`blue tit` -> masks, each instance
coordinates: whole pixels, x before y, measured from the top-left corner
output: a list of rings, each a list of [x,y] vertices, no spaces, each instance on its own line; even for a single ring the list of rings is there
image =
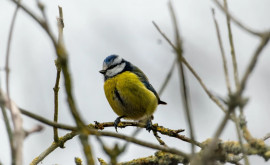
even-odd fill
[[[114,111],[119,117],[115,120],[114,125],[117,132],[117,126],[122,118],[130,120],[147,120],[147,125],[146,130],[150,131],[152,127],[151,121],[152,115],[156,109],[158,104],[167,104],[165,101],[161,101],[157,93],[153,87],[149,82],[145,74],[136,66],[117,55],[111,55],[106,57],[103,63],[103,69],[99,72],[104,75],[104,91],[107,99],[110,105]]]

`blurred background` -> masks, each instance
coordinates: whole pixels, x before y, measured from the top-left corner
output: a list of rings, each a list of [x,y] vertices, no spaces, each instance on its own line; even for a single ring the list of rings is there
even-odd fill
[[[168,0],[129,1],[117,0],[89,1],[85,0],[77,1],[68,0],[62,1],[51,1],[43,1],[50,25],[55,35],[57,35],[58,4],[63,7],[65,28],[64,33],[65,44],[70,56],[69,63],[74,84],[73,89],[79,110],[86,123],[114,121],[117,116],[111,109],[105,97],[103,89],[103,76],[98,72],[102,67],[102,63],[105,57],[111,54],[117,54],[141,68],[148,77],[151,83],[158,92],[174,60],[175,55],[170,47],[153,26],[152,21],[155,21],[168,37],[174,41],[173,27],[168,6]],[[56,75],[56,69],[54,63],[56,56],[51,43],[43,29],[20,9],[16,22],[11,47],[10,70],[10,84],[11,98],[16,102],[18,106],[52,120],[54,108],[53,91]],[[234,85],[232,73],[232,67],[225,16],[215,5],[212,1],[190,0],[191,1],[173,0],[173,5],[177,15],[184,48],[184,55],[211,91],[221,97],[226,97],[227,93],[220,51],[210,8],[215,8],[229,67],[231,84]],[[244,111],[248,124],[248,128],[254,137],[261,138],[270,132],[269,124],[270,90],[269,84],[270,80],[270,46],[268,45],[261,54],[257,65],[248,83],[244,96],[251,98]],[[212,136],[224,114],[208,97],[192,74],[186,68],[190,90],[192,111],[196,140],[201,142]],[[185,129],[184,135],[189,136],[189,131],[187,126],[181,99],[178,71],[175,67],[172,78],[161,97],[169,105],[159,106],[155,114],[154,123],[173,129]],[[266,30],[270,28],[270,0],[255,1],[249,0],[228,0],[229,8],[237,18],[248,26],[258,30]],[[232,28],[240,76],[241,77],[255,49],[259,43],[259,39],[245,32],[232,23]],[[8,34],[15,5],[8,0],[0,0],[0,79],[1,87],[5,89],[4,68]],[[53,129],[46,126],[44,131],[27,137],[24,143],[24,164],[28,164],[53,142]],[[57,149],[43,160],[41,164],[74,164],[74,157],[84,158],[78,137],[65,143],[65,149]],[[0,115],[0,161],[4,164],[10,164],[10,153],[8,141],[2,115]],[[69,112],[63,85],[63,78],[59,93],[59,123],[75,124]],[[152,155],[155,151],[131,143],[125,154],[120,157],[119,162]],[[161,135],[167,145],[189,152],[191,147],[188,143]],[[231,121],[227,126],[221,137],[224,140],[237,140],[235,126]],[[89,137],[94,151],[94,158],[99,157],[108,160],[101,147],[94,137]],[[144,130],[136,137],[158,144],[154,136]],[[23,115],[25,129],[29,129],[40,123]],[[22,2],[38,15],[42,16],[36,5],[36,0]],[[268,164],[262,158],[251,155],[250,159],[253,164]],[[124,144],[123,141],[110,138],[102,138],[109,147],[115,143]],[[129,135],[137,128],[131,128],[119,129],[119,133]],[[67,131],[60,131],[60,136],[64,135]],[[106,129],[114,132],[113,128]]]

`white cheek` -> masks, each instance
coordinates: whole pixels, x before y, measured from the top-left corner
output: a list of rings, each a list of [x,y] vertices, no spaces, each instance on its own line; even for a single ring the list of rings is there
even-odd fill
[[[111,77],[116,75],[121,72],[122,72],[126,65],[125,63],[120,64],[122,65],[118,65],[113,68],[106,71],[106,76]]]
[[[118,57],[114,59],[113,63],[110,65],[116,65],[121,63],[122,61],[122,59],[119,55]]]
[[[103,64],[103,68],[101,69],[105,70],[109,67],[107,65],[104,61]]]

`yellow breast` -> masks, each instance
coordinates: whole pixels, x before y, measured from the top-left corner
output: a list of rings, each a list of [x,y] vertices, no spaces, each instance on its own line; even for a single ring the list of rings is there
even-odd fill
[[[150,117],[154,112],[158,104],[157,99],[153,92],[147,89],[144,85],[139,79],[137,75],[131,72],[127,71],[112,78],[107,79],[104,84],[104,89],[106,97],[110,105],[114,111],[118,116],[125,116],[126,119],[130,119],[137,120],[141,119],[145,117]]]

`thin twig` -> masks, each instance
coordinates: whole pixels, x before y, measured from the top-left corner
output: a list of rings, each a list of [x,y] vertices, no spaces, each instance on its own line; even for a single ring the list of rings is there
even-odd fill
[[[27,116],[38,121],[50,126],[51,126],[61,129],[73,131],[77,130],[77,127],[75,127],[64,124],[57,123],[49,120],[36,114],[30,112],[24,109],[20,108],[19,108],[22,114]]]
[[[243,77],[240,83],[240,86],[238,90],[237,91],[238,95],[241,95],[246,85],[248,79],[255,66],[259,56],[260,55],[262,50],[264,49],[268,42],[270,38],[270,32],[269,34],[262,38],[261,42],[255,51],[253,56],[250,61],[248,67],[247,67]]]
[[[8,133],[9,145],[12,153],[11,154],[12,161],[13,159],[14,161],[13,156],[13,151],[14,153],[13,147],[14,149],[13,144],[13,135],[11,127],[9,121],[6,111],[5,106],[5,104],[2,99],[2,97],[0,94],[0,106],[3,116],[6,129],[7,133]],[[14,165],[15,163],[13,162],[10,164]]]
[[[9,69],[10,50],[12,38],[13,33],[17,16],[19,9],[19,5],[17,5],[15,10],[13,16],[10,28],[8,39],[6,57],[5,69],[6,71],[6,88],[7,94],[6,98],[7,100],[5,101],[7,105],[6,106],[10,107],[11,114],[14,128],[13,137],[11,137],[12,141],[11,149],[12,159],[12,164],[21,165],[23,160],[23,146],[24,134],[23,130],[22,125],[23,120],[22,120],[20,112],[15,105],[14,106],[12,102],[11,104],[10,96],[9,77],[10,67]],[[17,3],[20,4],[20,0],[18,0]]]
[[[176,51],[178,63],[179,72],[180,84],[180,89],[181,89],[180,93],[182,94],[182,98],[184,105],[185,113],[190,132],[190,136],[193,141],[195,138],[193,127],[192,117],[191,116],[190,103],[190,99],[187,81],[187,77],[185,76],[185,72],[182,61],[183,53],[182,42],[181,40],[176,17],[175,12],[172,5],[171,1],[169,1],[169,7],[172,19],[173,19],[174,28],[176,39],[176,45],[177,51]],[[193,143],[191,143],[191,149],[193,155],[195,152],[195,147]]]
[[[65,87],[66,92],[67,96],[67,99],[69,106],[70,111],[79,129],[81,134],[79,136],[80,141],[83,147],[83,149],[87,162],[87,164],[94,164],[94,161],[92,153],[91,145],[89,144],[88,137],[85,133],[84,123],[80,115],[74,99],[73,96],[72,88],[72,84],[68,63],[68,54],[64,46],[63,41],[63,39],[61,42],[61,37],[60,39],[61,43],[56,46],[55,48],[56,54],[60,62],[64,77]],[[59,14],[61,18],[62,16],[61,20],[63,23],[63,14],[62,9],[59,5]],[[65,24],[61,23],[62,25],[60,29],[63,31],[64,25]],[[61,34],[61,33],[62,32],[58,33]]]
[[[191,66],[182,55],[182,61],[194,76],[202,87],[209,97],[214,103],[216,103],[217,106],[221,108],[222,111],[226,113],[226,110],[222,103],[220,102],[218,98],[217,98],[211,93],[203,82],[201,78],[199,76]],[[169,44],[169,46],[170,44],[175,51],[177,50],[177,49],[167,36],[161,31],[157,24],[153,21],[153,25],[155,26],[158,31]]]
[[[239,83],[238,70],[236,57],[235,50],[234,46],[233,37],[232,33],[230,20],[232,19],[230,17],[227,13],[226,15],[226,19],[227,23],[228,33],[230,43],[231,51],[231,55],[233,64],[234,76],[235,86],[237,90],[239,87]],[[224,0],[224,7],[225,11],[227,11],[228,14],[228,9],[227,0]]]
[[[224,71],[225,77],[227,88],[229,95],[231,95],[231,89],[229,77],[228,71],[227,62],[225,55],[224,49],[221,37],[218,23],[215,17],[215,11],[212,7],[212,14],[215,26],[218,39],[218,41],[222,57]]]
[[[264,141],[270,138],[270,133],[267,133],[263,138]]]
[[[234,80],[235,84],[235,88],[238,89],[239,89],[239,82],[238,69],[236,57],[234,45],[233,38],[233,34],[232,34],[230,17],[227,13],[226,15],[226,19],[228,32],[229,42],[230,42],[231,54],[233,66]],[[237,135],[239,140],[244,159],[245,165],[249,165],[249,161],[245,152],[243,143],[242,136],[240,129],[239,117],[238,119],[235,112],[233,112],[233,115],[235,119],[234,121],[236,128]],[[224,2],[224,8],[227,12],[228,14],[228,7],[227,0],[223,0]],[[240,114],[243,115],[243,110],[242,106],[238,109],[240,110]],[[231,95],[231,93],[228,94]]]
[[[166,76],[166,77],[159,91],[158,92],[159,96],[161,96],[164,90],[168,83],[171,78],[174,68],[177,62],[177,57],[173,62],[173,63],[167,75]]]
[[[53,89],[54,91],[54,122],[57,122],[58,120],[58,93],[60,88],[59,86],[61,71],[61,66],[58,59],[56,61],[55,59],[55,64],[57,72],[55,85]],[[59,18],[57,19],[58,25],[58,45],[63,45],[63,27],[64,29],[63,16],[62,9],[63,8],[59,7]],[[57,142],[58,140],[58,132],[56,127],[53,128],[54,134],[54,141]],[[45,18],[45,16],[47,15],[43,14]],[[42,9],[43,13],[45,12]]]
[[[40,125],[37,125],[30,130],[26,130],[25,133],[25,138],[29,136],[29,135],[34,133],[41,132],[44,128],[44,127]]]
[[[53,87],[54,93],[54,122],[56,122],[57,124],[58,120],[58,92],[60,88],[59,87],[60,78],[61,72],[61,67],[58,67],[56,63],[57,73],[56,80],[54,88]],[[58,131],[56,127],[53,127],[54,137],[54,141],[57,142],[58,140]],[[56,62],[57,64],[57,59]]]
[[[47,34],[51,40],[55,48],[57,47],[57,43],[55,37],[54,37],[52,32],[50,30],[45,20],[42,19],[35,15],[34,12],[33,12],[25,6],[15,0],[11,0],[11,2],[15,3],[17,5],[25,12],[36,22],[38,23]]]
[[[14,30],[16,20],[19,9],[19,6],[17,5],[13,14],[12,20],[11,22],[10,29],[8,37],[7,47],[6,56],[5,66],[6,76],[6,85],[7,97],[9,100],[10,96],[9,79],[10,68],[9,68],[10,50],[12,38]],[[9,140],[13,140],[9,143],[11,143],[10,147],[11,151],[11,155],[12,163],[10,164],[15,165],[17,163],[22,164],[22,153],[17,153],[20,154],[21,154],[21,160],[17,160],[17,156],[16,158],[17,152],[18,152],[22,151],[17,151],[16,147],[14,143],[13,133],[9,134]],[[20,0],[18,0],[18,3],[20,3]],[[5,110],[6,109],[3,109],[3,113]],[[15,124],[14,122],[13,124]],[[7,119],[8,121],[8,118]]]
[[[264,32],[260,32],[253,30],[247,26],[242,23],[231,14],[231,12],[230,12],[224,8],[222,4],[217,0],[213,0],[218,7],[227,15],[228,15],[233,22],[241,28],[246,31],[249,32],[249,33],[259,37],[263,37],[261,36],[265,33]]]
[[[165,143],[157,133],[157,131],[153,131],[153,134],[159,143],[160,145],[167,146]]]
[[[9,109],[11,111],[11,115],[13,123],[14,128],[13,135],[12,144],[15,150],[15,156],[12,158],[16,160],[13,161],[11,161],[15,163],[15,165],[21,165],[23,160],[23,154],[22,156],[23,150],[23,143],[24,137],[23,122],[22,117],[20,111],[14,102],[9,98],[8,98],[7,94],[5,94],[0,88],[0,95],[1,99],[4,103],[5,107]]]

